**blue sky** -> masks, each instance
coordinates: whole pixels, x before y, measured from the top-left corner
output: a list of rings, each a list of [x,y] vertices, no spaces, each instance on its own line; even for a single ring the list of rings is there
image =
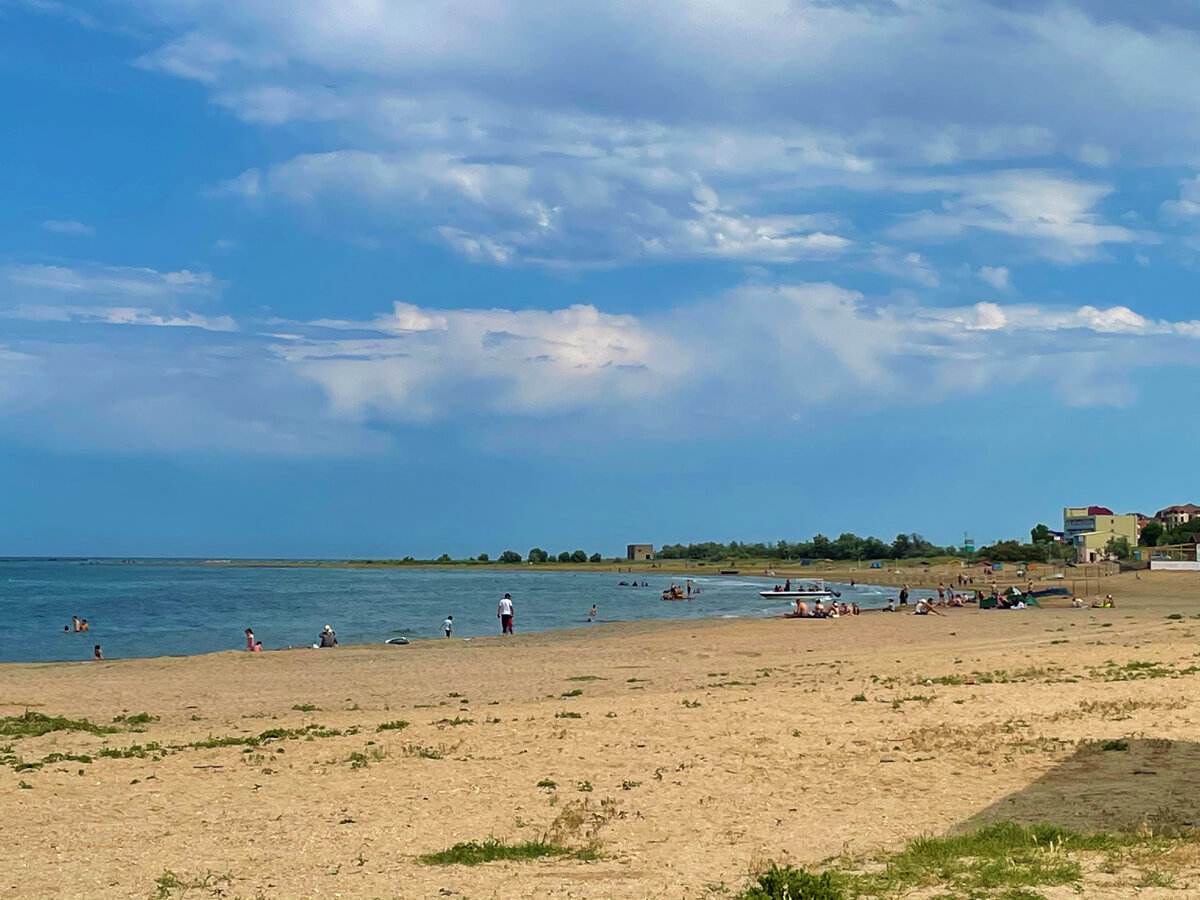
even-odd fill
[[[566,3],[196,0],[0,0],[0,499],[0,554],[291,556],[461,556],[534,546],[618,553],[628,541],[754,540],[915,530],[940,543],[1018,536],[1076,503],[1149,511],[1194,497],[1200,324],[1195,288],[1200,234],[1200,16],[1194,2],[1118,3],[1113,0],[783,0]]]

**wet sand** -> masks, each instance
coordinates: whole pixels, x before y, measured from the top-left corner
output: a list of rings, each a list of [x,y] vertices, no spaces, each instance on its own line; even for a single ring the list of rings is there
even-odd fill
[[[1199,681],[1200,575],[1144,572],[1104,579],[1117,609],[947,610],[944,617],[873,613],[844,621],[744,620],[598,626],[567,632],[367,647],[0,667],[0,716],[32,711],[102,723],[143,711],[157,717],[138,732],[57,731],[40,737],[0,738],[10,763],[0,768],[6,839],[0,847],[0,897],[149,897],[167,870],[184,882],[212,878],[188,897],[703,897],[722,884],[735,891],[764,859],[810,864],[836,853],[892,848],[921,833],[941,834],[1005,817],[1098,829],[1200,821],[1200,727],[1193,706]],[[549,831],[572,847],[594,842],[601,857],[440,868],[420,865],[415,856],[476,839],[532,840]],[[322,729],[247,746],[194,746],[315,725]],[[1091,883],[1088,897],[1130,897],[1129,884]],[[1130,741],[1124,753],[1101,752],[1096,741]],[[56,753],[92,760],[50,759],[38,769],[15,770]],[[379,725],[401,719],[409,726],[379,731]],[[124,759],[97,756],[134,747]]]

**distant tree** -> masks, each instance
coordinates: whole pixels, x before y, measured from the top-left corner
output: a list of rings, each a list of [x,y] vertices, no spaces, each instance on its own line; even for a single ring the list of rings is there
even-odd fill
[[[821,534],[816,534],[811,541],[811,556],[820,559],[831,558],[834,551],[833,544],[827,537]]]
[[[1031,543],[1035,544],[1050,543],[1053,541],[1053,536],[1049,528],[1044,524],[1039,523],[1031,531]]]
[[[585,551],[581,549],[578,549],[571,554],[571,561],[575,563],[584,563],[588,561],[588,556]]]
[[[1164,530],[1157,540],[1157,546],[1192,543],[1192,535],[1200,532],[1200,521],[1192,521],[1182,523],[1170,529]]]
[[[1110,539],[1107,543],[1105,548],[1108,554],[1119,559],[1128,559],[1132,557],[1132,550],[1128,540],[1124,537],[1116,537]]]
[[[873,558],[881,559],[887,557],[890,551],[890,547],[882,541],[874,537],[869,537],[863,541],[863,557],[868,559]]]
[[[477,557],[478,562],[488,562],[490,558],[487,553],[480,553]]]
[[[521,555],[515,551],[507,550],[500,555],[499,560],[500,562],[509,564],[520,563],[522,559]]]
[[[435,562],[442,563],[449,563],[453,561],[449,554],[443,553]]]
[[[903,533],[898,535],[891,545],[891,556],[895,559],[903,559],[910,555],[912,548],[911,542],[908,535]]]
[[[538,564],[545,563],[549,560],[549,554],[541,548],[535,547],[530,550],[528,554],[528,560],[532,563]]]
[[[1164,531],[1162,523],[1155,520],[1151,520],[1144,525],[1141,531],[1138,542],[1140,546],[1156,546]]]
[[[856,535],[851,533],[843,533],[834,541],[833,548],[834,553],[832,558],[849,560],[860,559],[864,556],[863,549],[864,541]]]
[[[566,563],[571,561],[572,557],[570,551],[564,551],[557,555],[558,562],[562,563]]]
[[[602,555],[598,552],[593,554],[588,560],[593,563],[598,563],[602,562]]]

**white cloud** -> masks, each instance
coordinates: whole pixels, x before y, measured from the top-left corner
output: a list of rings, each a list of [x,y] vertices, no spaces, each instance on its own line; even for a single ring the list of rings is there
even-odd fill
[[[95,231],[93,227],[81,222],[73,220],[47,220],[42,223],[43,228],[48,231],[55,233],[90,237],[95,235]]]
[[[333,413],[354,418],[370,415],[403,421],[457,418],[477,413],[545,417],[582,409],[619,408],[635,400],[642,401],[660,396],[675,379],[674,369],[681,350],[670,335],[657,333],[632,316],[612,316],[585,305],[550,311],[472,310],[426,310],[398,302],[392,314],[374,322],[375,337],[297,340],[279,344],[273,349],[300,373],[320,384],[328,394]]]
[[[33,291],[42,296],[102,299],[142,299],[148,301],[166,301],[183,297],[196,298],[211,298],[219,292],[220,284],[210,273],[186,270],[162,272],[147,268],[104,266],[73,267],[39,264],[15,264],[0,268],[0,282],[8,282],[10,295],[16,291],[25,295]]]
[[[1005,289],[1009,286],[1010,280],[1010,273],[1008,268],[1003,266],[991,267],[993,266],[982,266],[976,274],[978,278],[986,283],[999,290]]]
[[[184,304],[209,305],[219,296],[221,284],[211,273],[183,270],[163,272],[147,268],[103,266],[62,266],[39,264],[15,264],[0,268],[0,318],[42,322],[66,322],[189,327],[222,331],[235,330],[236,324],[230,316],[204,314],[184,309]]]
[[[1161,206],[1161,212],[1164,217],[1170,219],[1187,219],[1200,215],[1200,175],[1181,181],[1181,191],[1179,200],[1164,201]]]
[[[1021,238],[1033,253],[1059,262],[1076,263],[1093,259],[1104,244],[1131,243],[1141,239],[1137,233],[1125,227],[1105,223],[1094,207],[1113,190],[1107,185],[1077,181],[1065,175],[1033,170],[1013,170],[988,174],[909,179],[902,183],[901,190],[936,192],[950,195],[941,212],[926,211],[913,215],[890,229],[892,238],[918,240],[946,240],[958,238],[971,231],[980,230]]]
[[[804,417],[829,405],[857,411],[1001,395],[1024,383],[1049,384],[1066,404],[1120,404],[1133,401],[1132,376],[1142,367],[1200,367],[1200,321],[1159,321],[1124,307],[981,303],[953,308],[922,306],[911,298],[882,302],[833,284],[753,283],[700,302],[641,316],[609,314],[585,304],[554,310],[444,309],[399,302],[387,313],[369,321],[231,322],[147,308],[95,305],[51,308],[43,317],[9,318],[0,352],[0,432],[45,446],[183,453],[215,449],[246,454],[352,455],[376,451],[390,444],[389,431],[452,424],[480,441],[500,426],[553,422],[557,433],[628,442],[671,433],[683,410],[721,409],[720,426],[689,419],[687,433],[694,439],[735,420],[760,429],[783,417]],[[123,328],[119,343],[98,341],[97,323],[192,327]]]
[[[781,263],[837,257],[851,246],[850,240],[830,231],[842,224],[834,216],[815,214],[754,215],[722,201],[712,187],[695,177],[653,172],[664,163],[657,158],[650,169],[615,152],[539,162],[471,162],[447,153],[397,154],[336,151],[299,156],[263,171],[249,170],[225,184],[225,190],[252,198],[277,195],[298,203],[338,206],[352,199],[367,205],[377,217],[420,216],[429,222],[432,232],[471,261],[505,265],[517,262],[568,263],[611,263],[646,257],[723,259]]]

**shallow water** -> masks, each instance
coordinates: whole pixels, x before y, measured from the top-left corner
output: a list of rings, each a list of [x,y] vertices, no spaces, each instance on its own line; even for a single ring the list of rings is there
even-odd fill
[[[101,643],[106,658],[191,654],[244,648],[246,626],[270,649],[313,643],[324,624],[331,624],[343,643],[381,642],[391,637],[440,638],[443,618],[453,614],[455,639],[499,633],[496,604],[506,590],[514,596],[516,632],[545,631],[586,626],[589,607],[596,603],[599,622],[769,616],[789,611],[791,603],[760,598],[756,592],[772,588],[780,579],[709,575],[691,578],[699,593],[691,602],[662,602],[661,593],[673,582],[684,583],[679,575],[638,575],[648,588],[620,587],[617,582],[632,577],[614,573],[511,570],[280,568],[173,565],[151,562],[132,564],[61,561],[0,561],[0,613],[12,639],[0,645],[0,662],[91,659],[93,646]],[[883,606],[892,588],[835,585],[845,600],[867,608]],[[91,632],[62,634],[72,615],[88,619]]]

